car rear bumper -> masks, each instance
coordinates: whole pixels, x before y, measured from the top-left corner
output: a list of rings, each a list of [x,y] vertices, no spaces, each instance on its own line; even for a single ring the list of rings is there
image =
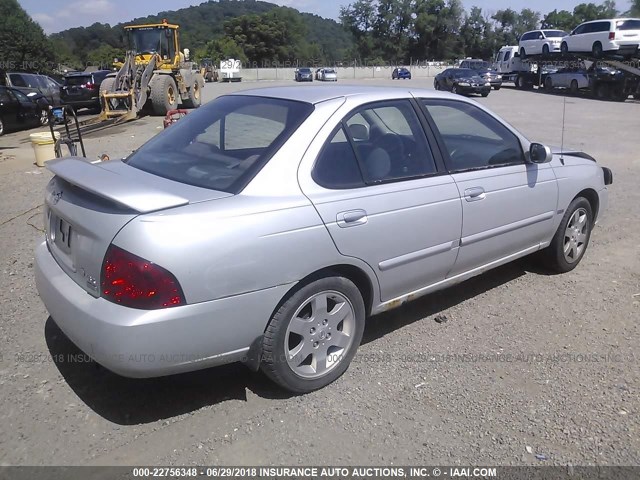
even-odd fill
[[[293,284],[280,286],[218,300],[159,310],[141,310],[124,307],[90,295],[83,290],[61,269],[43,241],[37,248],[35,254],[36,286],[42,301],[57,325],[80,349],[109,370],[127,377],[153,377],[194,370],[243,360],[252,342],[263,333],[274,309]]]

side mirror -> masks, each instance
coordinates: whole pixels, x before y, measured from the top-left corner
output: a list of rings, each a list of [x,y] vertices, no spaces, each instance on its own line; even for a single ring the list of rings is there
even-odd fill
[[[543,145],[539,143],[531,143],[529,151],[529,156],[530,162],[538,164],[550,162],[552,159],[552,154],[551,149],[547,146]]]

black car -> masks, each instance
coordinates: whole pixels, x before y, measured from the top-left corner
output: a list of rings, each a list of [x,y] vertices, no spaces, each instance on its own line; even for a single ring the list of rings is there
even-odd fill
[[[489,68],[485,68],[477,71],[478,73],[484,80],[489,82],[491,87],[496,90],[500,89],[502,85],[502,77],[500,73],[493,69]]]
[[[0,75],[0,86],[10,87],[18,90],[34,101],[46,112],[50,106],[58,107],[61,103],[60,98],[60,84],[50,77],[45,75],[21,72],[2,72]],[[47,115],[42,116],[43,125],[47,123]]]
[[[491,90],[491,84],[478,75],[477,71],[469,69],[455,68],[449,68],[437,75],[434,80],[434,89],[439,90],[452,91],[450,92],[465,95],[473,93],[481,94],[483,97],[487,97]]]
[[[72,73],[65,75],[62,86],[60,90],[60,96],[63,103],[72,107],[77,110],[83,108],[100,109],[100,86],[102,82],[110,72],[109,70],[100,70],[93,72],[86,72]]]
[[[312,82],[313,80],[313,74],[310,68],[298,68],[295,72],[295,81],[299,82],[304,81],[308,81]]]
[[[43,116],[47,119],[47,111],[42,109],[37,102],[33,100],[19,90],[14,88],[0,86],[0,136],[10,130],[18,130],[36,127],[41,125]]]

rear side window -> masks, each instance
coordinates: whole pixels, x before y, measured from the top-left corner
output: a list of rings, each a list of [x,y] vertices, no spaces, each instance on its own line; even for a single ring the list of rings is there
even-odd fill
[[[610,22],[606,21],[608,22],[597,22],[593,24],[593,29],[590,31],[595,32],[608,32],[610,29]]]
[[[312,175],[315,181],[326,188],[336,189],[349,188],[401,180],[408,180],[436,173],[436,166],[426,137],[419,120],[409,101],[390,101],[365,106],[352,113],[343,120],[342,124],[324,147],[316,162]]]
[[[130,156],[126,161],[131,166],[171,180],[200,187],[238,194],[290,136],[313,111],[313,105],[302,102],[244,95],[232,95],[221,97],[190,113],[186,117],[162,132]]]
[[[640,30],[640,20],[637,20],[633,19],[635,20],[630,20],[620,21],[616,22],[616,28],[619,30]]]

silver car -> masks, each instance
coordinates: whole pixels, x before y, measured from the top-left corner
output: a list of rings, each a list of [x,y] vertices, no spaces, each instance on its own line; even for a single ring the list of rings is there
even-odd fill
[[[551,153],[550,148],[528,140],[481,105],[459,96],[429,90],[345,87],[267,88],[221,96],[162,132],[124,160],[93,164],[76,157],[47,162],[54,175],[46,190],[46,238],[36,251],[36,278],[39,295],[56,323],[76,345],[108,369],[128,377],[159,376],[239,361],[264,372],[281,386],[295,392],[307,392],[329,384],[345,372],[361,341],[366,318],[536,251],[557,272],[573,270],[585,254],[594,224],[606,208],[612,174],[584,152]]]

